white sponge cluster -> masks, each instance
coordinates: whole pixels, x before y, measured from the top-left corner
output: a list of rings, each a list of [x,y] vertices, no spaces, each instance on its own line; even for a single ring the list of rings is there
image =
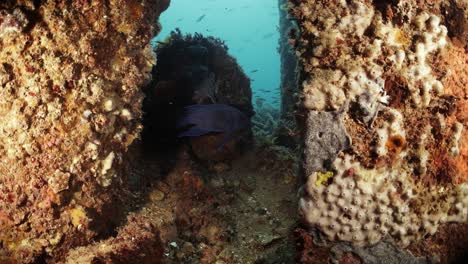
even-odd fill
[[[450,197],[448,201],[454,204],[454,209],[451,214],[448,215],[446,219],[443,219],[447,222],[464,222],[468,221],[468,184],[463,184],[456,187],[456,196]]]
[[[303,104],[307,109],[316,110],[324,110],[328,106],[334,109],[338,109],[345,103],[346,95],[342,88],[341,88],[347,80],[342,71],[338,70],[317,70],[312,79],[304,82],[303,85],[303,91],[304,97]]]
[[[303,83],[304,99],[304,107],[311,110],[324,110],[326,105],[335,110],[341,108],[344,104],[346,100],[353,100],[358,96],[364,93],[368,94],[377,101],[384,103],[387,101],[386,97],[383,91],[384,85],[384,81],[381,77],[383,72],[383,68],[375,63],[365,63],[358,64],[341,70],[331,71],[334,73],[315,76]],[[365,31],[372,22],[374,15],[374,9],[359,1],[353,1],[348,4],[346,0],[341,2],[344,14],[338,17],[329,17],[321,23],[324,28],[319,29],[308,23],[309,31],[322,41],[314,48],[314,57],[311,61],[314,66],[320,66],[320,59],[326,55],[326,50],[334,47],[341,41],[354,38],[362,38]],[[305,5],[303,8],[308,9]]]
[[[408,58],[411,64],[407,72],[407,79],[410,80],[410,89],[412,93],[413,102],[419,105],[428,106],[431,99],[431,91],[433,90],[440,94],[443,89],[442,83],[433,76],[431,74],[431,69],[429,65],[427,65],[427,56],[432,53],[441,49],[446,45],[446,39],[447,31],[446,27],[440,24],[440,19],[436,16],[430,16],[426,14],[420,15],[416,19],[421,21],[418,25],[420,31],[418,36],[422,37],[422,40],[416,42],[415,48],[416,46],[415,54],[409,54]],[[422,82],[422,87],[417,90],[418,82]]]
[[[427,63],[427,59],[429,55],[437,52],[444,48],[446,44],[447,28],[440,24],[440,18],[434,15],[430,15],[427,13],[422,13],[414,18],[413,22],[414,26],[411,38],[406,33],[390,24],[379,24],[377,27],[376,35],[382,37],[385,41],[386,45],[398,48],[395,53],[391,58],[397,69],[402,69],[402,73],[408,82],[413,102],[418,106],[428,106],[431,99],[431,92],[434,91],[438,94],[442,93],[443,87],[441,82],[431,74],[432,70]],[[409,50],[410,45],[415,48]]]
[[[383,68],[373,63],[366,66],[360,66],[348,71],[334,70],[317,70],[310,80],[304,81],[303,85],[304,101],[304,107],[311,110],[324,110],[328,107],[334,110],[341,108],[347,100],[354,100],[359,96],[365,94],[372,100],[372,103],[387,103],[388,99],[383,89],[385,82],[382,76]]]
[[[309,177],[305,189],[306,194],[300,201],[300,209],[308,223],[316,226],[331,240],[349,241],[358,245],[366,245],[375,244],[388,235],[392,237],[402,246],[408,246],[411,241],[418,239],[427,234],[434,234],[439,224],[449,221],[467,221],[468,195],[468,184],[460,185],[449,197],[446,205],[441,203],[413,208],[413,204],[418,203],[420,198],[413,188],[414,184],[409,181],[405,172],[401,170],[390,170],[386,168],[368,170],[364,168],[349,155],[345,155],[335,160],[334,165],[336,172],[328,185],[319,184],[318,173],[315,173]],[[455,204],[455,210],[451,210],[449,204]],[[445,190],[432,190],[442,194]],[[421,201],[426,204],[430,201]]]
[[[415,17],[413,22],[417,29],[410,34],[390,24],[384,24],[381,19],[377,21],[375,34],[377,38],[366,48],[366,55],[370,61],[361,62],[348,56],[344,59],[352,60],[354,64],[361,65],[335,71],[335,78],[329,79],[325,76],[317,79],[313,78],[304,82],[305,108],[313,110],[324,110],[327,101],[329,107],[336,109],[340,108],[346,100],[353,100],[361,94],[366,93],[374,97],[376,102],[386,103],[388,99],[384,92],[383,66],[371,62],[379,57],[382,53],[382,46],[392,47],[396,49],[395,53],[389,58],[395,69],[400,71],[408,82],[413,102],[418,106],[428,106],[431,99],[431,92],[434,91],[439,94],[443,92],[443,84],[431,74],[432,70],[427,63],[428,56],[444,48],[446,44],[447,28],[440,24],[440,20],[437,16],[424,13]],[[314,50],[314,57],[311,61],[314,66],[319,66],[321,57],[323,58],[326,48],[333,48],[338,40],[361,38],[365,29],[370,25],[374,13],[373,9],[361,4],[355,4],[354,14],[346,16],[338,22],[332,19],[325,24],[325,29],[320,31],[312,26],[312,32],[322,41]],[[353,18],[358,14],[362,14],[361,19]],[[414,50],[409,49],[414,45]]]
[[[452,137],[452,139],[450,143],[450,151],[453,156],[458,156],[460,153],[459,141],[460,141],[464,127],[462,123],[458,122],[456,122],[454,128],[454,133]]]
[[[365,31],[371,23],[374,15],[374,9],[358,0],[344,1],[344,0],[340,2],[341,11],[338,7],[339,16],[334,17],[330,16],[325,19],[321,20],[321,25],[323,28],[318,28],[311,24],[307,24],[306,26],[310,32],[322,40],[329,40],[327,41],[323,41],[322,45],[318,45],[316,49],[321,49],[325,46],[333,46],[335,42],[336,38],[343,38],[347,35],[352,35],[362,37]],[[303,4],[301,12],[306,16],[309,16],[317,10],[311,10],[307,4]]]
[[[388,98],[384,91],[385,80],[382,77],[383,71],[382,67],[374,63],[369,62],[365,65],[353,69],[348,71],[348,80],[344,88],[346,92],[347,98],[349,100],[354,100],[358,97],[362,95],[366,95],[371,104],[381,103],[384,104],[388,103]],[[361,106],[365,108],[365,106]],[[366,109],[369,111],[370,109]]]

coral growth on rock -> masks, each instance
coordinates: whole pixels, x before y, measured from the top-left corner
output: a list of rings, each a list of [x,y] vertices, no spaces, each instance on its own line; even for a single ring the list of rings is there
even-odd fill
[[[140,120],[143,95],[139,89],[150,80],[152,67],[155,62],[149,41],[158,29],[155,22],[160,13],[167,7],[168,1],[151,0],[133,1],[112,0],[106,1],[17,1],[0,2],[0,158],[0,262],[16,259],[23,264],[46,258],[53,262],[61,259],[69,248],[86,244],[98,235],[105,236],[119,219],[119,206],[125,181],[122,170],[124,154],[141,129]]]
[[[318,228],[329,240],[348,241],[358,245],[372,245],[388,237],[403,247],[437,231],[439,225],[449,222],[464,222],[468,221],[467,136],[466,127],[467,87],[466,50],[458,45],[456,39],[465,37],[466,30],[454,29],[451,24],[460,24],[460,16],[466,16],[467,11],[456,1],[366,1],[362,0],[342,1],[313,0],[305,1],[291,0],[290,11],[300,24],[301,35],[297,40],[297,54],[302,65],[303,110],[308,117],[305,124],[307,130],[305,141],[307,183],[300,204],[301,211],[306,222]],[[333,173],[332,177],[322,180],[323,173]],[[458,10],[455,13],[442,10]]]

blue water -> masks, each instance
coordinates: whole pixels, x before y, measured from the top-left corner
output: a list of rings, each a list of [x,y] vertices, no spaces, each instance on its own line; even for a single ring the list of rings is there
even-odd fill
[[[207,36],[213,36],[224,40],[228,47],[231,55],[236,58],[238,62],[252,81],[253,101],[254,106],[257,99],[262,98],[274,107],[279,109],[280,58],[277,50],[279,35],[277,28],[279,19],[278,6],[278,0],[171,0],[170,7],[161,15],[160,22],[163,29],[153,41],[163,41],[173,29],[179,28],[183,34],[197,32]]]

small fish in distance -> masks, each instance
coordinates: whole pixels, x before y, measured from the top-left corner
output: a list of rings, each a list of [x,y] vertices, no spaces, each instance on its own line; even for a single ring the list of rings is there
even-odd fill
[[[273,36],[275,34],[273,33],[269,33],[264,35],[263,35],[262,39],[267,39]]]
[[[197,23],[201,21],[205,18],[206,14],[203,14],[203,15],[199,17],[196,21]]]

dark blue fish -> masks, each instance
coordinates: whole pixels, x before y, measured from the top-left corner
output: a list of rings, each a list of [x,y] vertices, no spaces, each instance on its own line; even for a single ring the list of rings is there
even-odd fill
[[[244,131],[250,127],[250,119],[238,109],[225,104],[198,104],[185,107],[182,115],[178,119],[176,124],[179,131],[182,131],[176,135],[180,138],[187,137],[196,137],[212,133],[226,133],[223,141],[219,147],[220,148],[226,143],[231,140],[240,132]]]

